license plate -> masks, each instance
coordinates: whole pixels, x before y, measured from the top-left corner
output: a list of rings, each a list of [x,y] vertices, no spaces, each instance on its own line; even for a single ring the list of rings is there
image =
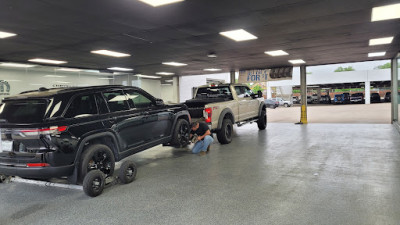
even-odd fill
[[[1,141],[0,141],[1,143],[0,148],[0,152],[8,152],[12,151],[12,146],[13,142],[11,141],[7,141],[3,140]]]

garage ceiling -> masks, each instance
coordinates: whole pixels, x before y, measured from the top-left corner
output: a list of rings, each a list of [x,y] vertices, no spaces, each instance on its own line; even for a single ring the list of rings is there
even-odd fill
[[[235,0],[188,0],[178,3],[154,8],[137,0],[73,0],[65,1],[43,0],[1,0],[0,5],[0,30],[19,34],[14,37],[0,40],[0,61],[26,62],[33,58],[48,58],[68,61],[67,67],[104,70],[110,67],[123,67],[134,68],[135,73],[152,74],[163,71],[184,75],[206,74],[204,68],[221,68],[224,73],[233,70],[290,66],[289,59],[304,59],[307,65],[317,65],[372,60],[366,55],[370,52],[387,51],[386,55],[375,59],[392,59],[400,50],[400,19],[375,22],[371,22],[371,11],[373,7],[396,3],[400,1],[368,0],[258,0],[251,1]],[[258,39],[244,42],[236,42],[220,35],[219,32],[243,28],[258,37]],[[132,57],[116,58],[92,54],[89,51],[103,49],[129,53]],[[369,39],[395,35],[394,41],[390,45],[368,46]],[[263,52],[280,49],[288,52],[290,56],[270,57]],[[189,64],[184,67],[172,67],[161,64],[167,61],[175,61]],[[206,56],[210,52],[215,52],[218,57],[213,59]]]

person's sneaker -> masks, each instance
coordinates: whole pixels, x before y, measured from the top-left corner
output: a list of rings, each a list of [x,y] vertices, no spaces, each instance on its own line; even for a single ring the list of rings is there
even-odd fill
[[[206,154],[207,152],[208,154],[210,150],[210,146],[211,146],[210,144],[207,148]]]
[[[206,152],[202,151],[197,155],[202,156],[206,155]]]

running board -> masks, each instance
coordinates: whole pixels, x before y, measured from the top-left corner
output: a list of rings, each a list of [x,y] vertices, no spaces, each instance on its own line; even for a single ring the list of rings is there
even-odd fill
[[[252,123],[257,121],[257,119],[253,119],[245,121],[244,121],[236,124],[238,125],[236,126],[240,127],[244,125],[249,123],[252,124]]]

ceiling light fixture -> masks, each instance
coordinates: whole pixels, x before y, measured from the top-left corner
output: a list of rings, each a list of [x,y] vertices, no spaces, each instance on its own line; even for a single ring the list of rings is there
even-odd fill
[[[36,65],[25,64],[15,63],[0,63],[0,66],[9,67],[25,68],[35,67]]]
[[[124,53],[123,53],[107,50],[94,50],[96,51],[91,51],[91,53],[96,54],[104,55],[114,57],[128,57],[132,55]]]
[[[188,64],[181,63],[177,62],[164,62],[162,63],[163,65],[176,66],[176,67],[183,66],[187,66]]]
[[[372,9],[372,13],[371,20],[372,22],[386,20],[395,19],[400,18],[400,3],[396,4],[388,5],[385,6],[375,7]]]
[[[216,53],[212,52],[210,52],[207,56],[207,57],[212,58],[216,58],[217,57]]]
[[[206,71],[211,71],[212,72],[221,71],[221,69],[215,68],[207,68],[203,70]]]
[[[60,69],[56,69],[60,71],[73,72],[80,72],[81,70],[80,69],[70,68],[58,68]]]
[[[103,78],[99,78],[97,79],[106,80],[113,80],[115,78],[101,77]]]
[[[257,37],[250,33],[242,29],[239,29],[237,30],[228,31],[224,32],[220,32],[220,35],[222,35],[238,42],[243,41],[252,40],[257,39]]]
[[[163,78],[160,76],[154,76],[148,75],[136,74],[135,76],[143,78],[158,79]]]
[[[392,42],[394,38],[393,35],[392,37],[378,38],[374,39],[370,39],[369,44],[370,46],[379,45],[389,44],[392,43]]]
[[[172,83],[174,81],[172,80],[165,80],[165,82]]]
[[[173,75],[176,73],[168,72],[158,72],[155,74],[162,75]]]
[[[18,34],[6,32],[0,31],[0,38],[2,39],[15,36]]]
[[[63,78],[67,76],[55,75],[46,75],[43,77],[54,78]]]
[[[385,56],[386,52],[376,52],[372,53],[368,53],[368,57],[374,57]]]
[[[67,84],[71,83],[72,82],[62,81],[55,81],[56,83]]]
[[[30,59],[27,61],[39,63],[52,64],[63,64],[67,63],[67,61],[63,61],[48,59],[37,58],[33,59]]]
[[[288,53],[282,50],[276,50],[274,51],[265,51],[264,53],[269,55],[272,56],[280,56],[289,55]]]
[[[100,73],[100,71],[96,70],[85,70],[82,72],[95,73]]]
[[[180,2],[185,1],[183,0],[138,0],[140,1],[152,6],[152,7],[156,7],[169,4]]]
[[[298,59],[294,60],[289,60],[290,63],[295,64],[302,64],[307,63],[303,60],[301,59]]]
[[[115,67],[110,67],[112,68],[107,68],[108,70],[121,71],[133,71],[133,69],[129,68]]]

